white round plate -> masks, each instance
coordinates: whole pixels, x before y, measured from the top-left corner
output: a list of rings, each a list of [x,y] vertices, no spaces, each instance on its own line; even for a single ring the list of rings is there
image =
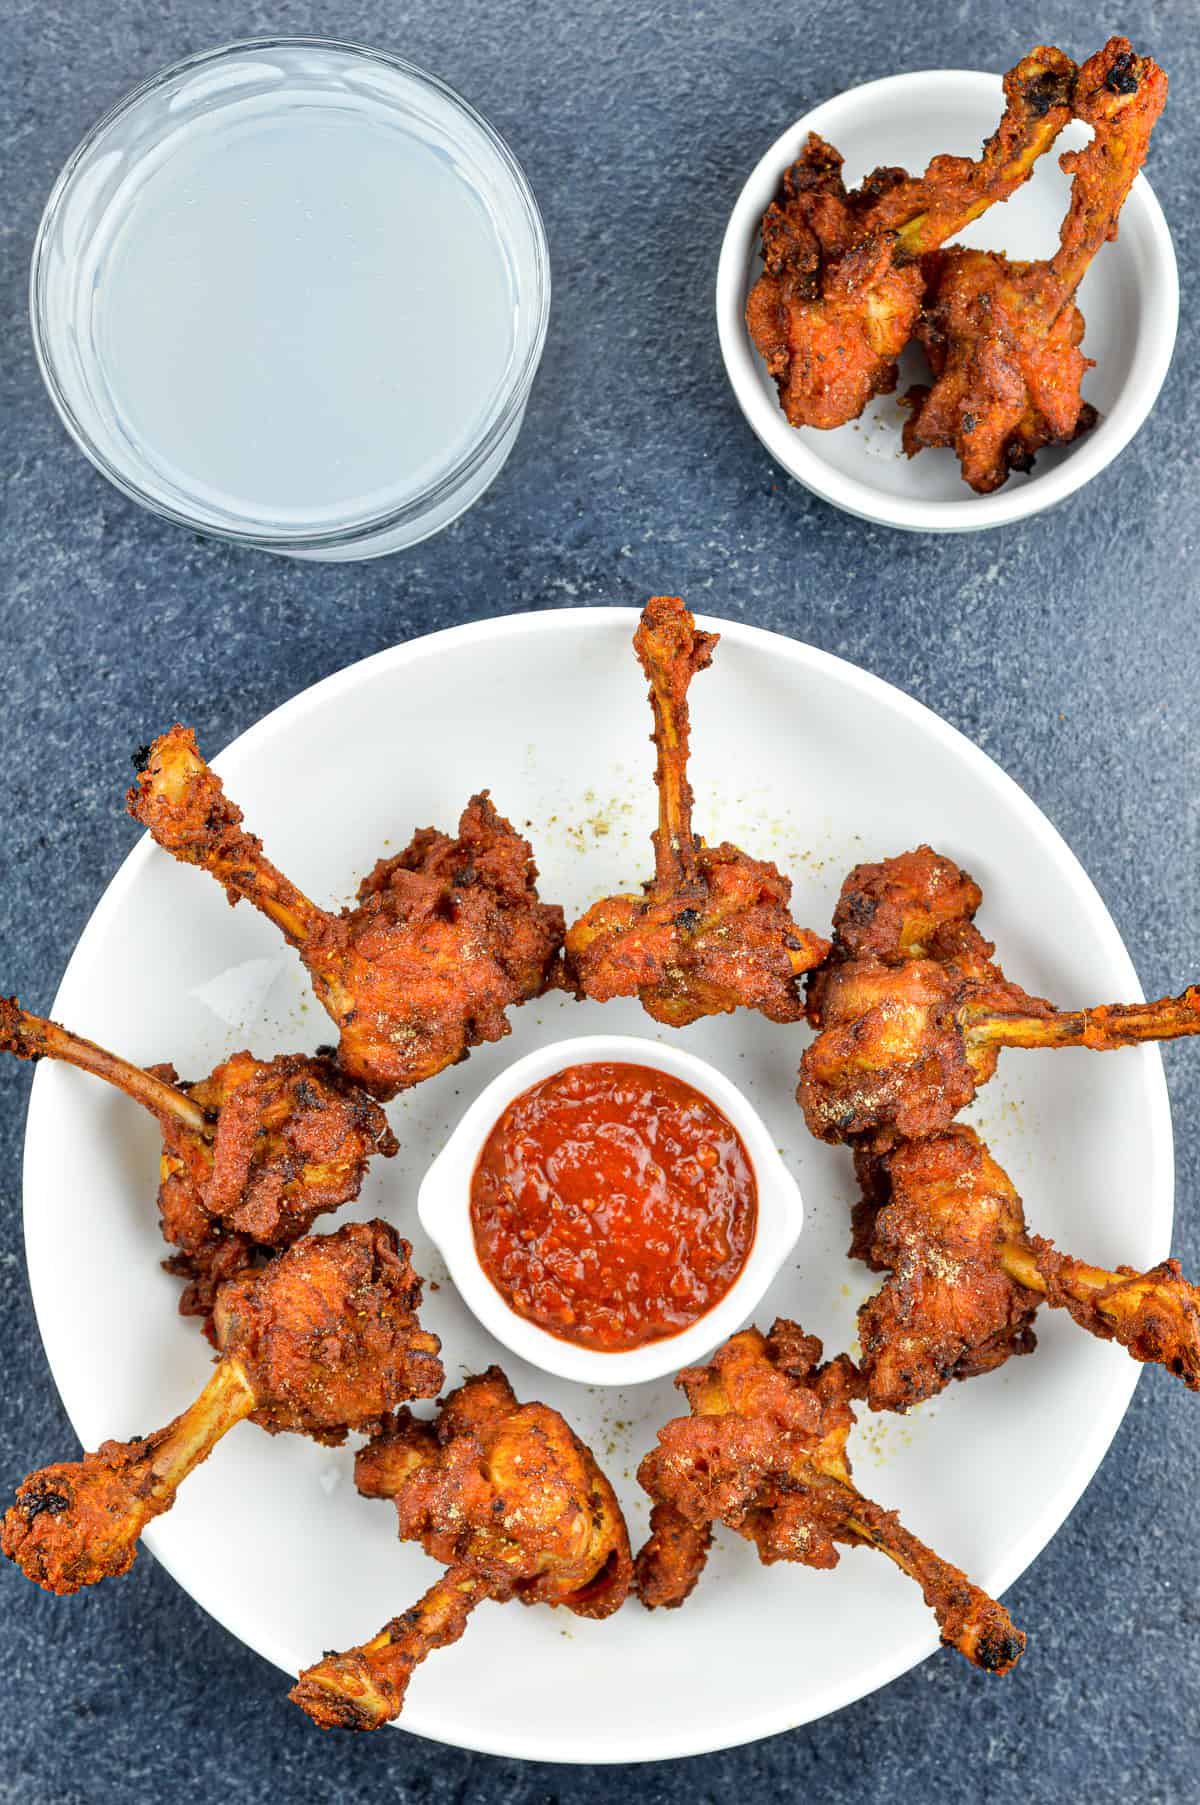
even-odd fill
[[[649,872],[654,796],[645,685],[629,644],[637,616],[625,609],[551,612],[482,621],[387,651],[314,686],[245,733],[215,762],[273,859],[317,900],[341,903],[380,854],[401,847],[417,824],[453,824],[469,793],[483,785],[533,840],[545,895],[573,911]],[[1014,978],[1067,1004],[1139,995],[1135,973],[1105,908],[1073,855],[1029,799],[977,748],[899,691],[829,655],[754,628],[709,621],[723,635],[714,666],[694,687],[694,781],[700,830],[776,860],[794,877],[796,918],[823,928],[849,864],[929,840],[969,867],[986,889],[983,922]],[[650,1615],[632,1600],[612,1621],[592,1624],[549,1609],[484,1606],[459,1645],[438,1653],[413,1677],[403,1725],[466,1748],[555,1761],[613,1762],[687,1755],[763,1736],[823,1716],[882,1685],[935,1650],[937,1630],[915,1587],[871,1550],[847,1550],[836,1572],[760,1567],[748,1545],[728,1535],[684,1610]],[[202,1386],[211,1358],[195,1323],[176,1316],[177,1284],[158,1268],[155,1125],[125,1099],[73,1070],[42,1062],[32,1092],[25,1171],[26,1246],[39,1323],[63,1402],[85,1447],[164,1423]],[[355,1494],[351,1453],[238,1426],[144,1539],[179,1582],[229,1630],[286,1671],[366,1638],[425,1589],[435,1569],[418,1549],[398,1544],[391,1507]],[[1046,1313],[1038,1353],[953,1391],[909,1417],[866,1420],[852,1440],[858,1482],[988,1589],[1002,1592],[1032,1560],[1078,1500],[1125,1412],[1139,1371],[1121,1351]],[[169,1058],[189,1077],[246,1043],[259,1052],[316,1047],[330,1032],[295,959],[264,919],[145,840],[131,852],[85,928],[54,1005],[63,1022],[141,1061]],[[1033,1225],[1098,1262],[1149,1265],[1168,1251],[1172,1209],[1172,1140],[1160,1061],[1152,1049],[1114,1055],[1007,1053],[975,1116],[1025,1194]],[[557,996],[513,1012],[513,1033],[390,1106],[402,1153],[376,1166],[353,1215],[383,1214],[411,1239],[430,1287],[424,1320],[442,1336],[449,1382],[501,1356],[519,1394],[559,1406],[602,1458],[641,1540],[647,1512],[633,1475],[659,1424],[682,1407],[668,1381],[601,1393],[540,1374],[500,1350],[465,1312],[417,1225],[419,1178],[466,1105],[506,1063],[548,1039],[603,1030],[653,1037],[657,1027],[633,1005],[579,1005]],[[742,1013],[686,1030],[684,1044],[737,1079],[776,1135],[807,1200],[805,1233],[758,1315],[792,1314],[836,1351],[849,1345],[871,1276],[846,1258],[851,1159],[808,1138],[792,1092],[805,1032]],[[962,1666],[963,1690],[998,1684]],[[71,1450],[28,1448],[31,1467]]]
[[[739,196],[722,242],[716,294],[718,328],[727,374],[746,419],[767,450],[796,479],[831,504],[864,519],[909,531],[960,532],[1008,524],[1057,504],[1106,467],[1139,429],[1157,398],[1170,362],[1178,324],[1178,277],[1171,236],[1146,177],[1138,176],[1121,213],[1119,239],[1102,247],[1077,297],[1087,325],[1082,349],[1098,366],[1086,374],[1082,394],[1101,411],[1100,423],[1073,445],[1042,451],[1031,474],[1015,473],[991,495],[976,495],[962,480],[958,460],[951,451],[925,450],[910,460],[900,446],[905,413],[897,401],[913,383],[928,381],[928,367],[918,346],[903,353],[896,392],[873,400],[859,419],[832,431],[790,427],[780,408],[776,388],[745,327],[744,312],[748,292],[761,271],[759,224],[784,174],[814,130],[844,155],[846,185],[853,188],[877,165],[897,165],[919,173],[938,152],[976,157],[1004,107],[1001,77],[980,72],[941,70],[902,74],[865,84],[831,99],[788,128],[763,155]],[[1042,258],[1054,252],[1071,185],[1058,163],[1059,154],[1089,141],[1088,129],[1073,122],[1038,163],[1030,181],[956,237],[954,243],[1006,252],[1014,258]]]

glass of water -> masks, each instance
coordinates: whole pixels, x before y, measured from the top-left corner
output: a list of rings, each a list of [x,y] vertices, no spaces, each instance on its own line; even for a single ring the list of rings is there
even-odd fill
[[[189,58],[149,80],[98,122],[68,162],[47,203],[32,258],[32,319],[38,359],[66,428],[99,470],[132,499],[194,531],[299,557],[358,560],[410,546],[445,526],[483,494],[512,449],[544,344],[550,301],[549,257],[541,217],[524,173],[494,128],[448,86],[395,55],[332,41],[292,38],[242,42]]]

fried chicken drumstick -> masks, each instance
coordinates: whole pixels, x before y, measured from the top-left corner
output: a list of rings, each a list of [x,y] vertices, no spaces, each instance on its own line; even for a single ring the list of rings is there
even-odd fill
[[[878,1155],[859,1150],[855,1162],[864,1194],[856,1209],[851,1252],[889,1274],[879,1292],[861,1306],[858,1321],[867,1399],[872,1409],[902,1412],[943,1390],[949,1382],[987,1372],[1036,1346],[1031,1324],[1041,1303],[1067,1310],[1080,1326],[1100,1338],[1117,1340],[1138,1361],[1161,1365],[1193,1390],[1200,1390],[1200,1292],[1183,1278],[1177,1261],[1167,1260],[1144,1274],[1126,1266],[1110,1272],[1057,1252],[1051,1242],[1028,1232],[1021,1200],[1010,1179],[972,1129],[958,1125],[945,1133]]]
[[[810,1131],[821,1141],[863,1143],[878,1149],[943,1131],[994,1072],[1002,1047],[1113,1049],[1200,1033],[1200,986],[1153,1003],[1103,1006],[1064,1013],[1007,980],[972,920],[983,898],[977,884],[957,866],[925,846],[880,863],[860,865],[846,879],[834,917],[834,945],[830,959],[808,982],[808,1019],[819,1034],[802,1056],[798,1096]]]
[[[650,1538],[636,1558],[637,1584],[642,1601],[651,1607],[681,1605],[699,1578],[708,1553],[712,1524],[719,1520],[755,1544],[764,1564],[786,1559],[823,1569],[838,1564],[837,1543],[873,1546],[916,1581],[939,1624],[943,1639],[983,1670],[1005,1674],[1019,1661],[1025,1640],[1002,1607],[905,1529],[896,1515],[861,1495],[853,1484],[845,1447],[862,1381],[846,1355],[822,1365],[821,1341],[781,1318],[766,1337],[752,1327],[732,1337],[705,1367],[685,1369],[676,1380],[687,1395],[692,1415],[668,1422],[639,1468],[639,1481],[653,1501]]]
[[[594,904],[567,932],[566,973],[577,994],[600,1002],[635,994],[652,1018],[676,1028],[740,1006],[755,1008],[779,1023],[803,1019],[804,1010],[796,980],[826,955],[829,943],[793,922],[788,912],[791,884],[774,865],[753,858],[727,842],[711,848],[693,834],[693,795],[687,776],[689,749],[688,689],[694,674],[709,667],[718,636],[698,631],[691,614],[678,597],[655,597],[646,605],[633,642],[651,687],[660,822],[654,835],[655,875],[641,896],[615,896]]]
[[[359,887],[357,905],[336,915],[318,908],[264,857],[260,840],[241,829],[242,813],[225,795],[221,782],[198,755],[194,733],[177,725],[153,743],[127,799],[128,810],[173,857],[206,868],[225,888],[232,902],[247,899],[279,927],[306,965],[316,994],[340,1030],[339,1062],[351,1079],[383,1101],[465,1057],[471,1047],[509,1033],[505,1009],[539,994],[551,979],[563,937],[562,911],[539,901],[531,849],[481,792],[467,804],[455,840],[433,829],[418,830],[405,852],[380,862]]]
[[[632,1566],[626,1526],[616,1497],[593,1457],[557,1412],[539,1403],[519,1405],[504,1375],[494,1366],[452,1392],[433,1423],[418,1421],[404,1408],[355,1459],[359,1492],[395,1501],[401,1540],[418,1541],[447,1571],[411,1610],[391,1620],[370,1642],[346,1652],[331,1654],[303,1673],[290,1696],[321,1726],[373,1730],[399,1714],[413,1669],[433,1650],[459,1639],[470,1612],[482,1599],[561,1605],[582,1617],[605,1618],[622,1604],[632,1584]]]
[[[1058,49],[1039,46],[1004,77],[1005,112],[978,161],[952,156],[936,156],[920,179],[897,169],[877,169],[858,190],[847,192],[841,178],[842,157],[813,133],[761,223],[764,272],[750,293],[745,314],[749,332],[779,390],[780,404],[790,424],[830,430],[856,418],[874,395],[892,392],[897,382],[897,359],[917,329],[927,282],[919,260],[1022,184],[1070,118],[1075,65]]]
[[[24,1059],[56,1058],[101,1078],[151,1111],[163,1136],[158,1199],[162,1234],[179,1251],[166,1265],[188,1281],[180,1306],[184,1314],[209,1314],[217,1286],[261,1252],[286,1247],[307,1233],[316,1217],[357,1198],[370,1158],[393,1156],[399,1147],[380,1106],[347,1079],[331,1059],[320,1056],[282,1055],[265,1062],[244,1051],[233,1055],[196,1084],[180,1081],[172,1065],[141,1068],[22,1008],[17,999],[0,997],[0,1049]]]
[[[0,1548],[33,1582],[54,1593],[68,1594],[130,1569],[145,1525],[172,1507],[178,1487],[233,1425],[248,1418],[272,1434],[297,1432],[329,1445],[341,1444],[350,1430],[371,1433],[403,1399],[435,1396],[444,1381],[437,1338],[421,1329],[416,1316],[422,1289],[409,1261],[410,1249],[387,1224],[374,1220],[300,1241],[258,1272],[243,1272],[220,1287],[214,1303],[214,1331],[221,1358],[196,1402],[158,1433],[124,1443],[109,1441],[79,1461],[46,1466],[23,1481],[0,1529]]]
[[[1081,68],[1075,87],[1074,115],[1094,129],[1087,147],[1064,155],[1060,164],[1075,177],[1058,250],[1050,260],[1017,263],[995,252],[961,248],[933,251],[922,265],[930,293],[916,329],[935,377],[932,387],[918,385],[905,398],[913,408],[902,438],[909,457],[926,447],[950,448],[958,455],[966,483],[982,494],[1000,487],[1012,470],[1028,470],[1042,447],[1071,441],[1095,424],[1096,411],[1082,400],[1080,383],[1091,362],[1080,349],[1085,323],[1073,297],[1101,245],[1117,235],[1117,217],[1146,155],[1150,135],[1166,101],[1167,77],[1153,61],[1135,54],[1127,38],[1114,37]]]

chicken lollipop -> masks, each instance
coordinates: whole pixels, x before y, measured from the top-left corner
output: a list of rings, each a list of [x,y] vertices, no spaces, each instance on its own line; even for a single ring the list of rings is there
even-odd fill
[[[3,1520],[0,1548],[34,1582],[53,1593],[68,1594],[130,1569],[145,1525],[171,1508],[179,1486],[232,1426],[247,1417],[272,1434],[297,1432],[329,1445],[341,1444],[350,1430],[371,1434],[403,1399],[436,1396],[444,1380],[437,1337],[421,1329],[416,1315],[422,1287],[409,1262],[410,1250],[387,1223],[348,1224],[331,1235],[306,1237],[257,1272],[243,1272],[219,1287],[212,1316],[220,1360],[198,1399],[160,1432],[125,1443],[109,1441],[79,1461],[51,1465],[28,1476]]]
[[[1127,38],[1114,37],[1079,70],[1073,111],[1095,134],[1086,148],[1063,155],[1062,167],[1074,175],[1070,205],[1055,256],[1045,261],[1017,262],[990,251],[960,248],[933,251],[923,265],[930,293],[915,333],[925,348],[935,379],[932,387],[916,386],[906,398],[913,408],[902,439],[910,457],[927,446],[954,449],[967,484],[982,494],[1002,486],[1011,470],[1028,470],[1043,446],[1071,441],[1095,424],[1096,412],[1081,398],[1080,383],[1091,362],[1080,350],[1085,325],[1074,296],[1090,264],[1105,241],[1116,237],[1118,215],[1146,155],[1150,135],[1166,101],[1167,77],[1155,63],[1134,53]]]
[[[452,1392],[433,1423],[420,1422],[404,1409],[356,1458],[356,1480],[363,1495],[394,1500],[402,1540],[418,1541],[447,1571],[411,1609],[388,1623],[370,1642],[346,1652],[330,1654],[303,1673],[291,1696],[320,1726],[373,1730],[399,1714],[413,1669],[432,1651],[461,1637],[470,1611],[483,1599],[562,1605],[581,1617],[606,1618],[620,1606],[630,1590],[632,1568],[626,1526],[614,1493],[591,1454],[557,1412],[539,1403],[519,1405],[504,1375],[494,1366]]]
[[[796,927],[787,910],[792,886],[774,865],[754,859],[727,842],[711,848],[695,837],[692,826],[693,794],[688,780],[689,724],[687,693],[693,675],[709,666],[718,636],[699,631],[681,599],[657,596],[647,603],[633,642],[651,686],[660,823],[654,835],[655,874],[642,895],[614,896],[595,904],[567,932],[565,973],[579,996],[602,1002],[635,994],[652,1017],[675,1028],[746,1005],[781,1023],[802,1019],[804,1011],[796,980],[825,956],[829,944],[808,930]]]
[[[790,424],[830,430],[856,418],[873,396],[896,388],[898,358],[917,328],[927,281],[919,260],[1028,180],[1034,165],[1069,120],[1075,65],[1060,50],[1039,46],[1004,77],[1006,111],[978,161],[956,156],[936,156],[920,179],[896,169],[877,170],[858,190],[847,192],[841,178],[842,157],[813,133],[761,223],[764,272],[751,291],[745,313],[749,332],[779,390],[780,404]]]
[[[650,1538],[636,1558],[637,1584],[644,1603],[651,1607],[681,1605],[702,1573],[713,1523],[719,1520],[756,1545],[762,1562],[795,1561],[822,1569],[838,1564],[837,1542],[875,1547],[918,1583],[940,1626],[942,1637],[983,1670],[1004,1674],[1017,1663],[1026,1641],[1002,1607],[905,1529],[896,1515],[859,1494],[853,1483],[845,1448],[861,1379],[846,1355],[821,1365],[822,1343],[787,1320],[777,1320],[766,1338],[755,1328],[743,1330],[717,1351],[708,1367],[685,1369],[676,1380],[688,1397],[692,1416],[673,1420],[658,1433],[659,1446],[642,1460],[638,1479],[653,1501]]]
[[[1049,1241],[1027,1232],[1022,1202],[1010,1179],[971,1129],[958,1125],[942,1135],[900,1146],[882,1157],[860,1151],[856,1161],[863,1188],[851,1251],[889,1274],[882,1287],[858,1312],[867,1400],[874,1410],[904,1411],[958,1380],[988,1371],[1035,1346],[1031,1320],[1042,1301],[1067,1310],[1080,1326],[1100,1338],[1117,1340],[1138,1361],[1161,1365],[1195,1391],[1200,1389],[1200,1292],[1183,1278],[1177,1261],[1167,1260],[1144,1274],[1127,1267],[1106,1271],[1057,1252]]]
[[[551,979],[562,940],[562,911],[539,902],[530,847],[482,793],[468,803],[455,840],[433,829],[419,830],[404,853],[382,861],[359,887],[357,906],[335,915],[318,908],[264,858],[259,840],[241,829],[242,813],[226,796],[220,781],[199,756],[193,732],[177,725],[152,745],[127,800],[129,810],[175,858],[207,868],[235,902],[244,897],[276,924],[302,956],[317,996],[340,1029],[339,1062],[353,1081],[384,1101],[465,1057],[471,1047],[509,1033],[505,1009],[539,994]]]
[[[1063,1013],[1009,981],[992,958],[995,949],[972,924],[982,894],[966,873],[925,846],[897,858],[854,868],[844,884],[834,920],[834,947],[830,960],[808,983],[808,1019],[820,1033],[802,1055],[798,1096],[810,1131],[824,1142],[860,1141],[879,1149],[943,1130],[994,1073],[1002,1047],[1110,1049],[1200,1033],[1200,987],[1154,1003],[1104,1006]]]
[[[398,1145],[381,1108],[324,1056],[282,1055],[265,1062],[244,1051],[234,1055],[197,1083],[181,1082],[170,1064],[141,1068],[22,1008],[16,998],[0,998],[0,1049],[26,1059],[55,1058],[98,1076],[143,1105],[157,1119],[163,1139],[158,1200],[163,1237],[178,1250],[166,1267],[188,1281],[180,1306],[184,1314],[209,1314],[216,1286],[263,1252],[288,1246],[308,1231],[318,1214],[334,1210],[357,1197],[370,1158],[395,1155]]]

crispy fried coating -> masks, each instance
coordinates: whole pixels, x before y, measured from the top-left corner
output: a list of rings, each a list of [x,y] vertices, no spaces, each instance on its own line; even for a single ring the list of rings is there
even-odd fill
[[[779,192],[761,221],[763,272],[749,293],[745,315],[748,332],[775,383],[781,408],[791,426],[830,430],[855,419],[874,396],[896,388],[898,358],[914,333],[926,285],[919,263],[898,261],[895,233],[873,231],[864,223],[870,212],[842,183],[842,156],[816,134],[811,132],[800,155],[782,178]]]
[[[433,1423],[419,1421],[403,1408],[356,1458],[359,1491],[395,1502],[401,1540],[416,1541],[448,1571],[418,1603],[357,1649],[329,1655],[303,1673],[291,1696],[320,1726],[372,1730],[400,1713],[411,1672],[433,1650],[459,1638],[471,1609],[484,1598],[561,1605],[580,1616],[606,1618],[624,1602],[633,1578],[627,1529],[614,1493],[594,1458],[557,1412],[539,1403],[519,1405],[503,1373],[494,1366],[451,1393]]]
[[[809,988],[809,1021],[820,1032],[802,1055],[798,1096],[810,1131],[819,1139],[835,1143],[865,1139],[877,1148],[940,1131],[974,1098],[977,1088],[993,1076],[1001,1048],[973,1031],[986,1014],[1014,1019],[1053,1017],[1052,1005],[1009,982],[989,957],[994,949],[971,929],[944,958],[936,955],[949,937],[942,928],[932,941],[935,955],[888,963],[874,957],[852,958],[826,967]]]
[[[468,1380],[447,1398],[434,1425],[418,1422],[403,1408],[357,1458],[356,1478],[363,1495],[393,1499],[401,1540],[418,1541],[432,1558],[447,1566],[465,1563],[486,1578],[495,1595],[516,1596],[523,1602],[564,1604],[579,1616],[606,1617],[617,1609],[628,1593],[631,1569],[627,1534],[617,1498],[594,1458],[559,1413],[538,1402],[519,1404],[502,1370],[494,1366]]]
[[[935,936],[943,927],[954,933],[972,921],[982,902],[982,892],[972,878],[951,861],[924,845],[878,863],[863,863],[855,867],[844,882],[833,916],[835,954],[839,960],[875,957],[889,963],[930,956]]]
[[[1060,50],[1039,46],[1004,77],[1005,109],[999,126],[978,159],[936,156],[922,178],[909,178],[903,170],[877,170],[858,190],[847,192],[841,177],[842,157],[813,133],[761,223],[764,272],[751,290],[746,309],[747,328],[779,390],[780,404],[790,424],[830,430],[857,417],[872,396],[895,389],[898,357],[917,328],[927,280],[918,260],[1021,185],[1070,117],[1075,66]]]
[[[1077,306],[1068,299],[1043,329],[1036,325],[1031,290],[1044,266],[981,249],[952,247],[932,254],[923,264],[929,299],[914,332],[926,351],[934,383],[912,385],[903,400],[911,410],[902,430],[902,446],[909,458],[929,448],[954,450],[966,483],[979,494],[1001,488],[1013,471],[1029,472],[1042,448],[1070,444],[1094,428],[1100,416],[1081,394],[1082,379],[1095,362],[1081,351],[1086,322]]]
[[[831,959],[808,979],[808,1020],[819,1033],[802,1055],[798,1096],[810,1131],[821,1141],[860,1143],[878,1150],[944,1130],[993,1073],[1003,1046],[1052,1049],[1076,1045],[1101,1050],[1200,1033],[1200,987],[1148,1004],[1110,1005],[1065,1013],[1007,979],[972,919],[982,897],[977,885],[950,861],[924,847],[875,864],[859,865],[846,878],[836,912]]]
[[[1074,115],[1094,129],[1090,144],[1061,158],[1062,167],[1073,174],[1072,194],[1057,253],[1049,260],[1021,262],[978,249],[933,250],[923,264],[929,294],[916,330],[933,370],[933,386],[918,385],[906,397],[912,408],[902,439],[909,457],[927,447],[951,448],[958,456],[965,481],[980,494],[1001,487],[1012,470],[1028,471],[1043,446],[1072,441],[1093,426],[1098,415],[1081,397],[1081,380],[1093,362],[1081,352],[1085,323],[1073,296],[1102,243],[1116,237],[1119,212],[1146,155],[1150,135],[1166,101],[1167,77],[1151,59],[1135,54],[1128,39],[1115,36],[1078,71],[1073,103]]]
[[[862,1496],[854,1486],[845,1447],[862,1378],[845,1355],[822,1365],[822,1344],[789,1321],[779,1319],[766,1337],[753,1327],[732,1337],[704,1368],[687,1369],[678,1376],[693,1414],[668,1422],[639,1468],[638,1479],[653,1501],[650,1539],[638,1555],[637,1576],[643,1603],[677,1606],[696,1583],[708,1546],[700,1533],[719,1520],[755,1544],[764,1563],[786,1560],[826,1569],[837,1564],[839,1543],[874,1546],[918,1582],[944,1639],[986,1672],[1006,1673],[1020,1658],[1025,1640],[1002,1607],[905,1529],[896,1515]],[[696,1531],[690,1544],[681,1532],[681,1523]]]
[[[0,1049],[25,1059],[55,1058],[97,1075],[138,1101],[157,1118],[163,1141],[158,1198],[162,1236],[179,1251],[165,1264],[187,1282],[180,1311],[208,1317],[217,1286],[266,1252],[286,1247],[308,1231],[317,1216],[357,1197],[371,1157],[393,1155],[399,1147],[379,1106],[324,1056],[282,1055],[265,1062],[242,1050],[197,1083],[181,1082],[169,1063],[141,1069],[55,1024],[21,1009],[16,998],[0,998]]]
[[[297,1432],[333,1446],[343,1442],[348,1431],[372,1434],[399,1400],[435,1396],[443,1381],[438,1338],[418,1325],[422,1285],[411,1265],[411,1249],[388,1223],[377,1220],[349,1224],[330,1235],[311,1235],[258,1272],[241,1274],[220,1288],[213,1311],[215,1338],[224,1358],[236,1362],[258,1400],[251,1419],[270,1433]]]
[[[713,1534],[711,1521],[693,1523],[671,1503],[661,1500],[653,1502],[649,1516],[649,1537],[635,1558],[635,1582],[638,1595],[647,1608],[678,1608],[690,1596],[706,1565]]]
[[[1002,1247],[1026,1239],[1022,1199],[973,1131],[958,1126],[930,1139],[903,1144],[884,1157],[860,1153],[855,1162],[877,1200],[870,1246],[873,1265],[889,1274],[879,1292],[862,1305],[857,1320],[870,1408],[901,1412],[941,1391],[951,1381],[992,1371],[1012,1355],[1032,1352],[1037,1342],[1031,1326],[1041,1298],[1014,1279],[1004,1265]]]
[[[409,1263],[409,1248],[385,1222],[373,1221],[300,1241],[258,1272],[244,1272],[219,1289],[212,1318],[221,1358],[205,1389],[190,1407],[158,1433],[124,1443],[109,1441],[80,1460],[38,1470],[23,1482],[0,1530],[0,1549],[42,1588],[63,1595],[129,1570],[145,1525],[172,1507],[178,1487],[233,1425],[247,1417],[271,1433],[300,1432],[327,1444],[339,1444],[350,1430],[369,1433],[405,1398],[435,1396],[444,1380],[437,1338],[421,1329],[416,1314],[422,1288]]]
[[[679,597],[655,597],[646,605],[633,642],[651,686],[660,823],[654,835],[655,875],[641,896],[615,896],[595,904],[567,931],[566,976],[577,995],[599,1001],[635,994],[652,1018],[676,1027],[742,1006],[758,1009],[775,1022],[801,1020],[804,1012],[796,978],[824,958],[829,943],[794,923],[788,911],[792,885],[772,864],[754,859],[728,843],[709,848],[693,834],[693,795],[687,774],[690,732],[687,694],[693,675],[709,666],[718,636],[697,631],[693,618]]]
[[[182,1313],[210,1314],[216,1286],[228,1272],[230,1242],[241,1242],[247,1265],[263,1252],[288,1246],[308,1232],[319,1214],[335,1211],[358,1196],[371,1157],[393,1157],[399,1146],[379,1105],[326,1056],[282,1055],[263,1062],[244,1050],[218,1066],[207,1078],[184,1088],[216,1125],[211,1141],[195,1142],[174,1118],[164,1118],[159,1200],[163,1234],[182,1249],[169,1268],[190,1280],[180,1305]],[[182,1216],[197,1226],[208,1217],[208,1236],[199,1242],[186,1237]],[[195,1187],[206,1154],[210,1162],[203,1187]]]
[[[244,1050],[218,1066],[208,1078],[188,1088],[189,1094],[216,1121],[211,1176],[203,1198],[207,1211],[262,1246],[286,1246],[309,1230],[316,1215],[335,1209],[357,1196],[369,1159],[376,1153],[391,1157],[399,1147],[382,1110],[328,1058],[285,1054],[263,1062]]]
[[[961,1125],[926,1140],[902,1144],[883,1156],[859,1152],[856,1161],[870,1210],[869,1263],[888,1274],[879,1292],[861,1307],[858,1321],[867,1399],[872,1409],[902,1412],[943,1390],[948,1383],[988,1371],[1036,1346],[1031,1323],[1041,1302],[1065,1309],[1091,1334],[1121,1342],[1136,1360],[1161,1365],[1191,1388],[1200,1390],[1200,1293],[1183,1278],[1177,1261],[1167,1261],[1143,1274],[1126,1267],[1110,1272],[1058,1253],[1047,1240],[1028,1234],[1022,1201],[1010,1179],[975,1132]],[[867,1239],[862,1218],[856,1224],[855,1249]]]
[[[471,1047],[509,1033],[506,1008],[541,993],[554,974],[563,935],[562,910],[539,902],[531,847],[494,808],[485,791],[470,800],[453,839],[433,829],[419,829],[405,852],[380,862],[359,888],[357,905],[336,915],[319,909],[264,858],[260,840],[241,829],[242,815],[197,752],[194,733],[177,725],[155,742],[126,800],[129,810],[175,858],[204,867],[222,883],[233,903],[245,897],[279,926],[308,968],[315,993],[340,1030],[339,1062],[352,1080],[383,1101],[465,1057]]]

